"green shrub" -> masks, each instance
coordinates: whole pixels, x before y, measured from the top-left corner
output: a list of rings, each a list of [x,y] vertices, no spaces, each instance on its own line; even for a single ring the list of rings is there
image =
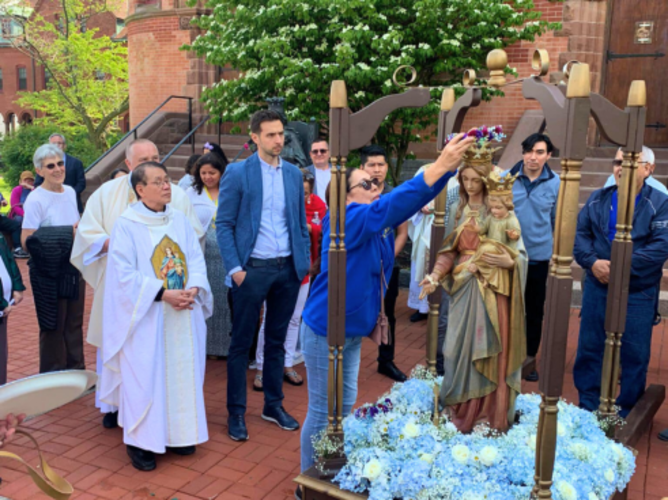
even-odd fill
[[[5,182],[12,188],[18,185],[20,174],[26,170],[35,171],[32,160],[35,151],[40,145],[48,143],[48,139],[50,135],[59,131],[54,125],[23,125],[14,133],[5,136],[0,142],[0,161],[2,165],[2,172]],[[103,153],[95,148],[87,138],[87,134],[83,132],[66,135],[67,146],[66,153],[79,158],[86,167]]]

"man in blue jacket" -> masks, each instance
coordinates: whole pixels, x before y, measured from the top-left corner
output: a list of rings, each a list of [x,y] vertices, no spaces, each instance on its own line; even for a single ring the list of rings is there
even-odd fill
[[[663,265],[668,257],[668,196],[653,188],[645,182],[650,173],[647,164],[640,163],[637,173],[637,192],[632,234],[633,249],[626,324],[621,347],[621,390],[617,402],[622,417],[626,417],[644,392],[650,353],[651,336],[656,310]],[[577,355],[573,373],[581,407],[594,412],[599,406],[601,376],[606,333],[604,328],[610,267],[611,243],[615,236],[617,216],[617,184],[593,192],[580,213],[578,219],[574,251],[575,260],[586,272]],[[618,183],[621,176],[621,166],[614,166],[615,179]]]
[[[515,213],[520,223],[522,236],[529,259],[525,296],[527,351],[528,360],[534,359],[538,351],[542,335],[542,327],[549,265],[553,250],[553,236],[560,179],[550,168],[547,163],[551,157],[554,147],[549,137],[544,134],[535,133],[526,138],[522,144],[523,159],[503,175],[519,175],[518,179],[513,185],[513,202],[515,206]],[[538,372],[534,369],[525,379],[529,381],[538,381]]]
[[[228,378],[227,392],[228,432],[231,439],[242,442],[249,438],[245,422],[246,400],[246,373],[248,357],[262,305],[266,300],[266,320],[263,377],[265,400],[262,418],[275,423],[284,430],[297,430],[300,424],[282,408],[283,393],[282,388],[285,351],[284,346],[288,324],[295,308],[301,282],[310,267],[310,241],[306,220],[302,174],[297,167],[282,160],[280,156],[284,143],[283,122],[275,111],[264,110],[255,113],[251,119],[251,138],[258,147],[258,152],[243,161],[228,166],[220,184],[218,209],[216,221],[217,238],[224,264],[232,279],[233,313],[232,337],[227,360]]]

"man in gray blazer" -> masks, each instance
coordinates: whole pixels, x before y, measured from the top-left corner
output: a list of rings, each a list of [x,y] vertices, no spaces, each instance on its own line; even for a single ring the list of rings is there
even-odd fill
[[[228,432],[231,439],[242,442],[249,438],[245,422],[246,400],[246,374],[249,353],[262,305],[266,300],[266,319],[263,376],[265,400],[262,418],[275,423],[284,430],[297,430],[300,424],[282,408],[282,384],[287,328],[295,307],[301,282],[310,267],[310,241],[306,220],[302,174],[297,167],[282,160],[280,156],[284,143],[283,123],[275,111],[264,110],[255,113],[251,119],[251,138],[258,147],[258,152],[243,161],[228,166],[220,184],[218,209],[216,221],[217,238],[224,264],[232,279],[233,315],[232,337],[227,360],[228,378],[227,392]]]

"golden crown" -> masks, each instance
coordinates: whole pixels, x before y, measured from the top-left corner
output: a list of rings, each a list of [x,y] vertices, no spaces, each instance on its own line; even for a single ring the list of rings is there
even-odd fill
[[[489,195],[494,196],[512,195],[512,187],[519,174],[519,173],[514,176],[509,175],[502,177],[495,172],[491,172],[487,177],[483,177],[483,181],[487,188]]]

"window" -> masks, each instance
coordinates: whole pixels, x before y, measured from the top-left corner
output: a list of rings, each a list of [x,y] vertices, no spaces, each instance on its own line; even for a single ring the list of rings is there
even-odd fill
[[[28,86],[27,85],[27,69],[24,67],[18,67],[18,90],[27,90]]]
[[[11,18],[7,17],[1,20],[1,27],[2,37],[5,38],[9,38],[12,34],[12,22]]]
[[[44,71],[44,88],[47,89],[49,88],[49,83],[51,79],[52,76],[49,70],[45,68]]]
[[[2,70],[0,67],[0,92],[4,91],[3,90],[3,77]]]

